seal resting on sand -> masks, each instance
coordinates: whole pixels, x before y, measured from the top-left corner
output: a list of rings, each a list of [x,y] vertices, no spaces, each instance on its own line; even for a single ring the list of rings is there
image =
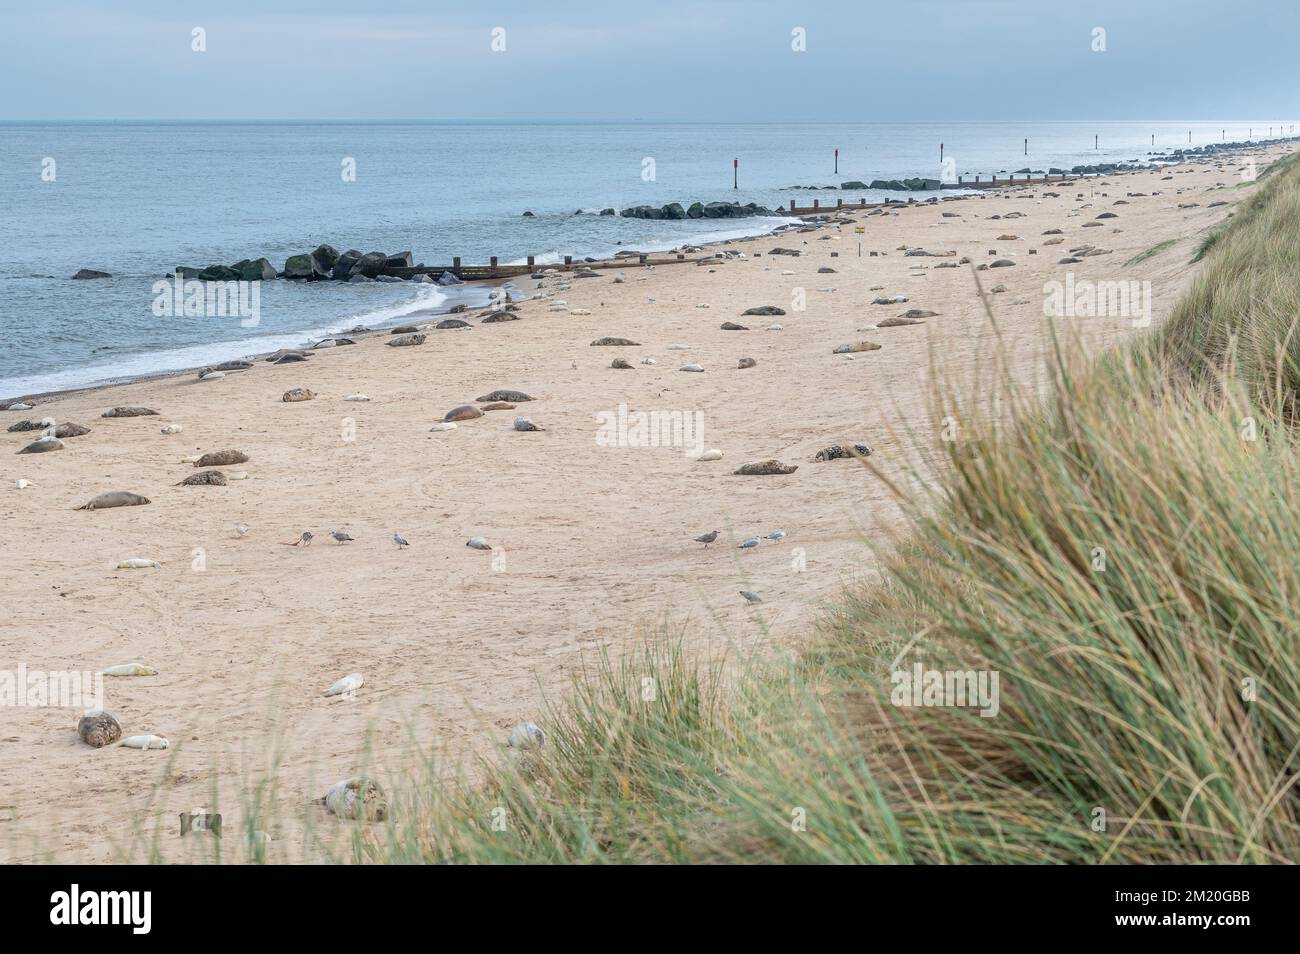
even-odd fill
[[[526,417],[516,417],[513,422],[512,426],[515,431],[528,432],[538,432],[546,430],[541,426],[536,424]]]
[[[797,470],[797,465],[785,465],[777,459],[769,459],[745,464],[733,472],[737,475],[753,476],[758,475],[780,475],[791,474]]]
[[[18,454],[37,453],[41,453],[63,449],[65,445],[58,438],[51,436],[44,436],[35,441],[16,452]]]
[[[369,821],[382,821],[388,816],[388,804],[383,791],[377,782],[363,776],[359,776],[335,783],[320,801],[330,812],[341,818],[362,819]]]
[[[155,749],[160,750],[169,748],[169,743],[167,739],[154,735],[137,735],[125,739],[120,743],[124,747],[144,750]]]
[[[308,354],[301,350],[280,349],[267,357],[265,361],[269,363],[287,363],[293,361],[304,361],[308,358]]]
[[[7,428],[7,432],[23,432],[43,429],[50,426],[50,419],[43,419],[39,421],[23,420],[11,425]]]
[[[485,412],[496,410],[504,410],[515,409],[516,405],[512,403],[504,401],[496,401],[481,405],[479,409]]]
[[[485,414],[477,408],[470,405],[461,405],[451,410],[444,415],[443,421],[459,421],[475,419]]]
[[[844,354],[864,352],[880,350],[882,346],[876,343],[868,341],[860,341],[841,345],[833,349],[833,354]]]
[[[639,346],[639,343],[627,338],[606,336],[597,339],[591,342],[591,346]]]
[[[128,406],[119,406],[102,413],[101,417],[106,418],[125,418],[129,417],[157,415],[159,413],[152,409],[144,407]]]
[[[741,357],[738,362],[738,369],[746,369],[755,367],[757,363],[756,360],[751,357]]]
[[[493,311],[482,318],[480,323],[496,323],[520,320],[521,315],[510,311]]]
[[[118,507],[146,505],[151,503],[149,498],[134,493],[122,491],[114,491],[98,495],[86,504],[75,509],[82,510],[93,510],[114,508]]]
[[[238,450],[228,449],[202,455],[195,464],[196,467],[210,467],[225,466],[249,462],[249,457]]]
[[[176,486],[187,486],[204,485],[227,486],[227,479],[225,474],[217,470],[205,470],[190,476],[179,482]]]
[[[388,346],[397,347],[422,345],[426,341],[426,336],[421,333],[413,333],[395,337],[386,342]]]
[[[814,458],[817,461],[829,461],[839,459],[850,459],[856,457],[868,457],[872,452],[868,445],[857,443],[850,446],[846,446],[837,444],[828,446],[817,452]]]
[[[52,436],[60,439],[83,436],[91,432],[89,428],[72,422],[67,422],[55,426]]]
[[[506,389],[498,389],[476,399],[480,403],[484,403],[500,401],[517,403],[531,401],[535,399],[521,391]]]
[[[438,322],[434,327],[441,330],[465,328],[472,328],[472,325],[463,320],[459,319],[448,318]]]
[[[736,331],[749,330],[748,326],[729,321],[721,323],[720,330]]]
[[[616,358],[611,362],[610,369],[633,369],[633,367],[627,360],[620,358]]]
[[[314,392],[309,389],[299,388],[294,388],[284,393],[282,397],[282,401],[288,403],[312,400],[315,396]]]
[[[78,724],[78,734],[83,743],[93,748],[100,748],[118,741],[122,734],[120,723],[112,714],[104,710],[94,710],[84,713]]]

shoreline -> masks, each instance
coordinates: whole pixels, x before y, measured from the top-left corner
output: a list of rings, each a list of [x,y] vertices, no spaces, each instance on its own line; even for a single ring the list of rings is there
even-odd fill
[[[803,208],[794,214],[774,210],[781,224],[751,235],[696,242],[685,242],[663,249],[646,247],[645,252],[679,252],[683,247],[716,248],[797,230],[836,214],[858,212],[888,206],[927,204],[977,198],[989,193],[1062,184],[1029,181],[998,183],[995,190],[986,183],[977,188],[968,183],[937,190],[898,193],[898,197],[888,196],[880,202],[841,210],[832,205],[815,210]],[[1140,174],[1178,165],[1212,161],[1259,149],[1268,149],[1300,141],[1300,137],[1282,137],[1277,139],[1208,145],[1192,150],[1173,149],[1169,156],[1148,157],[1149,168],[1124,168],[1104,173],[1082,173],[1072,177],[1067,182]],[[30,403],[50,400],[59,396],[193,374],[208,365],[196,364],[179,368],[122,375],[65,388],[0,394],[0,409],[12,403]],[[236,340],[205,342],[200,346],[218,348],[228,343],[232,349],[208,363],[239,359],[258,360],[275,351],[237,352]],[[447,309],[420,310],[376,324],[377,329],[423,317],[445,314],[459,302],[449,302]],[[463,283],[467,289],[496,287],[512,279],[472,279]],[[620,264],[614,255],[580,258],[575,253],[573,262],[598,262],[603,268]],[[563,255],[549,253],[536,259],[535,268],[539,271],[558,265]],[[790,191],[822,191],[830,187],[807,187],[791,186]],[[142,351],[120,356],[125,360],[159,352]],[[297,333],[288,329],[278,335],[288,337]],[[522,265],[521,259],[507,264]],[[545,261],[553,256],[558,261]]]

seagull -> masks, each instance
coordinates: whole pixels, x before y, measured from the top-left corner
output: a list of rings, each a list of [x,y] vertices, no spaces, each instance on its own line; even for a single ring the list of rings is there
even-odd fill
[[[355,540],[350,535],[345,532],[335,531],[331,531],[330,536],[340,544],[341,544]]]
[[[394,532],[392,539],[399,549],[409,546],[410,544],[402,534],[398,532]]]
[[[760,540],[756,537],[752,537],[742,542],[738,548],[751,548],[759,546]]]
[[[781,529],[767,535],[766,539],[777,541],[781,540],[787,535]]]
[[[694,538],[695,542],[702,542],[706,547],[717,540],[720,531],[717,530],[713,530]]]
[[[234,526],[237,536],[242,538],[244,536],[248,533],[250,529],[247,525],[241,523]]]
[[[742,590],[738,592],[750,603],[759,603],[763,602],[762,598],[756,593],[749,591]]]

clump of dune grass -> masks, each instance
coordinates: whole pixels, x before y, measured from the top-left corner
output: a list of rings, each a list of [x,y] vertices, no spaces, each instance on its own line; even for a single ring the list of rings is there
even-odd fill
[[[1128,267],[1145,261],[1167,250],[1176,244],[1176,239],[1170,239],[1159,243],[1135,255],[1124,262],[1124,266]]]
[[[912,534],[882,558],[882,583],[851,588],[793,661],[770,660],[729,670],[725,681],[686,658],[675,639],[647,640],[639,653],[598,661],[542,719],[548,745],[485,764],[475,784],[445,784],[434,772],[411,779],[386,826],[371,826],[358,860],[407,862],[1274,863],[1300,856],[1300,626],[1300,456],[1291,423],[1296,378],[1292,329],[1300,293],[1300,170],[1291,167],[1272,177],[1223,232],[1191,289],[1164,326],[1135,344],[1088,362],[1059,342],[1045,404],[997,368],[991,382],[1015,413],[999,427],[981,426],[969,399],[943,391],[936,405],[965,424],[958,439],[940,443],[946,463],[934,497],[911,504]],[[927,670],[997,673],[997,714],[983,715],[974,707],[898,705],[893,676],[919,663]]]

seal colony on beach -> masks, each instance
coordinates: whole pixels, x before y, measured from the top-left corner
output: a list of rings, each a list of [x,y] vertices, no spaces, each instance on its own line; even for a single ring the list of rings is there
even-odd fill
[[[114,677],[112,707],[135,738],[175,738],[197,779],[176,781],[178,797],[204,799],[211,787],[204,765],[229,740],[263,746],[271,723],[248,693],[267,691],[283,720],[311,742],[284,762],[297,805],[321,791],[308,776],[323,764],[336,779],[330,813],[346,819],[399,810],[362,772],[387,763],[363,758],[365,726],[395,708],[421,704],[421,738],[547,754],[526,727],[536,685],[561,686],[587,646],[626,650],[629,623],[672,605],[673,623],[715,609],[723,627],[772,643],[796,633],[861,561],[863,535],[889,540],[899,518],[890,491],[853,457],[891,469],[912,447],[894,434],[932,433],[924,386],[930,338],[963,369],[970,364],[979,305],[968,270],[938,270],[933,258],[897,252],[938,223],[946,203],[900,210],[890,230],[859,264],[835,220],[789,231],[789,277],[753,242],[723,245],[752,252],[746,260],[698,252],[705,267],[624,268],[623,282],[577,281],[571,273],[544,275],[518,299],[464,314],[525,316],[470,335],[435,335],[430,347],[388,347],[404,334],[472,328],[469,320],[420,316],[399,335],[382,326],[349,348],[333,333],[313,347],[206,369],[230,375],[200,386],[193,373],[21,402],[11,453],[46,429],[78,428],[58,454],[34,452],[19,463],[32,490],[7,496],[6,522],[40,571],[38,607],[16,597],[11,656],[87,660]],[[996,308],[1029,343],[1034,308],[1017,308],[1056,268],[1050,256],[1019,254],[1043,226],[1061,223],[1075,249],[1078,201],[1021,202],[1029,218]],[[88,817],[117,822],[105,793],[124,789],[102,766],[128,760],[149,784],[169,755],[93,753],[70,738],[70,719],[57,728],[92,769],[93,799],[49,772],[59,798]],[[943,244],[985,262],[989,212],[1005,212],[1013,198],[990,195],[960,202],[966,220],[946,225]],[[634,418],[602,444],[592,417],[621,407],[678,424],[677,440],[638,442]],[[780,335],[719,318],[759,301],[786,302],[793,286],[808,296]],[[1135,208],[1122,234],[1101,233],[1117,261],[1166,236],[1140,233]],[[829,355],[838,342],[859,342],[876,315],[882,343],[854,363]],[[1203,204],[1160,228],[1208,228],[1217,218]],[[9,582],[9,595],[33,593],[31,577]],[[163,413],[185,426],[128,420]],[[122,741],[122,725],[86,735]],[[49,592],[69,616],[49,619]],[[381,756],[396,751],[382,735],[372,740]],[[205,550],[207,572],[195,572],[194,550]],[[192,630],[203,638],[179,646],[174,635]],[[60,630],[73,618],[91,638]],[[441,581],[433,598],[423,581],[432,572]],[[706,427],[681,433],[696,411]],[[368,687],[339,685],[364,672]],[[708,372],[678,373],[685,359]],[[1106,257],[1080,254],[1081,269]],[[20,800],[25,818],[40,810]]]

